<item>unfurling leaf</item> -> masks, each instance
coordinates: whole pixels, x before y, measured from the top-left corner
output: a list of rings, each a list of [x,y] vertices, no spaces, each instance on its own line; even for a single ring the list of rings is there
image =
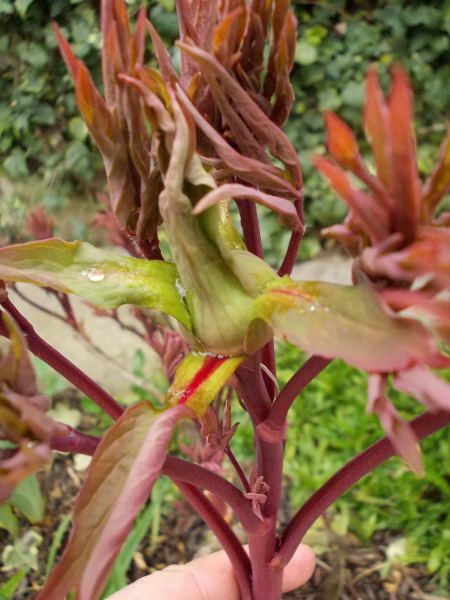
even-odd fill
[[[194,410],[196,414],[202,415],[232,374],[245,359],[245,357],[234,357],[218,356],[212,354],[191,352],[181,363],[177,369],[174,380],[168,392],[168,400],[171,404],[188,406]]]
[[[415,366],[410,369],[397,374],[394,378],[394,384],[396,388],[414,397],[431,410],[443,410],[450,411],[450,384],[439,377],[430,370],[423,366]]]
[[[86,479],[75,504],[72,529],[69,542],[60,561],[52,572],[39,596],[38,600],[64,600],[69,591],[77,589],[79,600],[97,600],[102,590],[109,571],[142,505],[147,499],[164,462],[173,429],[180,420],[192,416],[192,411],[187,406],[175,406],[162,413],[155,413],[147,402],[142,402],[129,408],[107,432],[99,445],[90,465]]]
[[[284,198],[267,194],[253,188],[240,184],[225,184],[204,195],[192,210],[193,214],[198,214],[222,200],[228,200],[231,198],[246,198],[254,201],[273,210],[281,215],[285,223],[292,229],[301,229],[301,223],[294,205],[288,200]]]
[[[255,319],[262,319],[272,327],[276,334],[309,352],[330,358],[339,357],[352,365],[370,372],[384,372],[399,371],[421,362],[443,366],[430,334],[418,321],[388,315],[382,307],[376,297],[367,286],[347,286],[317,282],[296,282],[284,278],[271,284],[268,288],[255,302]]]
[[[11,448],[0,448],[0,503],[7,500],[17,483],[36,471],[51,460],[51,454],[49,444],[50,439],[55,433],[58,425],[44,413],[49,409],[50,401],[47,397],[38,394],[36,379],[25,341],[18,327],[10,316],[2,311],[0,315],[8,330],[11,341],[9,352],[4,355],[0,352],[0,439],[11,443]]]
[[[387,379],[385,375],[375,374],[369,375],[369,397],[368,412],[377,414],[381,423],[389,438],[399,454],[403,457],[412,468],[416,474],[423,475],[423,464],[420,449],[417,438],[413,430],[407,422],[402,418],[388,399],[386,390],[387,384]]]
[[[162,261],[148,261],[124,256],[98,249],[85,242],[65,242],[55,237],[48,240],[15,245],[0,249],[0,278],[9,281],[19,281],[52,288],[61,292],[78,294],[100,308],[115,308],[123,304],[131,304],[160,310],[174,317],[190,329],[190,317],[175,285],[178,276],[175,264]]]

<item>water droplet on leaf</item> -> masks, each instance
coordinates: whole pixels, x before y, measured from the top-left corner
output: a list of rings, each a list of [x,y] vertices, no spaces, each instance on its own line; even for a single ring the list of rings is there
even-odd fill
[[[90,281],[94,282],[98,282],[103,280],[105,277],[105,273],[102,271],[96,268],[90,268],[90,269],[83,271],[82,270],[82,275],[87,277]]]

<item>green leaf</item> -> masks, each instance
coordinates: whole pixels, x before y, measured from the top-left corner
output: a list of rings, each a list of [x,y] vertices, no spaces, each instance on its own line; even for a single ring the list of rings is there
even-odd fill
[[[33,474],[25,479],[18,483],[10,499],[11,505],[21,512],[31,523],[37,523],[41,522],[45,514],[45,503],[36,475]]]
[[[24,152],[18,148],[15,148],[8,157],[4,160],[3,166],[7,174],[13,179],[19,179],[28,175],[28,169],[26,161]]]
[[[88,243],[78,242],[68,242],[55,238],[0,248],[0,278],[9,281],[21,281],[51,288],[61,292],[78,294],[98,307],[106,309],[115,308],[123,304],[131,304],[163,311],[177,319],[186,327],[190,329],[190,316],[176,288],[177,274],[176,266],[170,262],[141,260],[98,249]]]
[[[10,0],[0,0],[0,14],[12,14],[14,11],[14,9],[10,2]]]
[[[402,370],[415,363],[423,361],[434,355],[436,349],[427,331],[418,321],[388,315],[383,309],[373,292],[365,285],[349,286],[309,281],[297,282],[285,277],[271,285],[255,302],[255,319],[261,319],[273,327],[276,334],[309,352],[330,358],[339,357],[354,366],[368,371],[385,372]]]
[[[129,408],[107,432],[98,447],[75,505],[70,540],[59,563],[50,575],[44,588],[38,596],[38,600],[64,600],[70,590],[77,589],[80,599],[91,600],[98,597],[104,585],[108,572],[129,532],[136,515],[147,498],[164,462],[173,429],[180,420],[192,416],[192,410],[183,406],[175,406],[159,414],[154,412],[146,401]]]
[[[14,600],[16,590],[30,569],[26,568],[19,571],[15,574],[7,581],[2,585],[0,587],[0,600]]]
[[[309,65],[314,63],[317,59],[318,53],[316,45],[312,45],[312,44],[305,40],[300,39],[296,44],[295,55],[295,61],[302,65]]]
[[[68,129],[71,136],[75,139],[80,141],[84,141],[88,135],[88,130],[83,120],[79,117],[74,117],[70,119],[68,125]]]
[[[20,531],[20,527],[19,522],[16,516],[12,511],[11,506],[10,501],[0,504],[0,528],[6,529],[14,539],[18,536]]]
[[[21,18],[24,19],[26,15],[28,9],[34,0],[15,0],[14,4],[17,11]]]
[[[52,537],[52,541],[50,549],[48,555],[45,574],[45,579],[47,578],[52,568],[55,561],[56,555],[60,547],[62,540],[67,529],[70,525],[72,518],[72,514],[70,513],[61,520],[61,521]]]

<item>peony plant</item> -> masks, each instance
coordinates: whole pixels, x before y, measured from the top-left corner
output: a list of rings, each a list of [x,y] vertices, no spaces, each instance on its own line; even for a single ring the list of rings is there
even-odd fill
[[[438,209],[450,183],[448,136],[433,173],[425,183],[420,182],[415,157],[412,92],[405,72],[398,66],[392,70],[392,88],[385,100],[374,67],[367,73],[364,124],[373,149],[374,169],[364,163],[350,128],[333,113],[325,114],[331,159],[316,156],[314,163],[350,208],[345,223],[325,230],[354,257],[352,286],[290,278],[305,228],[302,174],[296,151],[281,128],[295,99],[289,78],[294,59],[296,21],[287,1],[237,0],[226,2],[178,0],[180,68],[176,70],[159,36],[141,8],[132,30],[124,0],[101,0],[103,95],[97,90],[84,64],[76,58],[57,25],[53,25],[63,58],[74,81],[79,110],[104,160],[108,193],[101,223],[128,255],[51,237],[52,223],[39,211],[29,219],[36,241],[0,248],[1,310],[0,333],[10,339],[10,349],[0,361],[0,436],[11,443],[0,454],[0,500],[6,500],[18,481],[51,460],[51,450],[75,451],[94,456],[76,502],[70,538],[38,599],[62,600],[73,590],[81,600],[99,599],[111,566],[159,475],[170,477],[221,542],[233,566],[243,600],[279,600],[283,570],[309,527],[326,508],[364,475],[394,454],[400,454],[416,473],[423,471],[418,441],[450,423],[450,385],[434,371],[449,366],[450,215]],[[130,304],[146,329],[147,339],[161,354],[170,385],[161,410],[144,400],[124,410],[107,392],[41,338],[8,297],[8,287],[20,281],[46,287],[59,297],[71,326],[78,327],[70,308],[70,293],[88,300],[99,315],[117,316],[117,307]],[[387,435],[344,466],[304,504],[282,530],[277,519],[282,489],[283,456],[290,407],[307,384],[337,357],[369,374],[368,410],[377,414]],[[115,421],[102,438],[85,435],[47,417],[48,400],[38,393],[28,351],[40,357],[106,411]],[[292,234],[283,260],[276,271],[265,262],[255,202],[273,210]],[[239,400],[253,424],[255,459],[253,473],[246,473],[232,453],[232,439],[238,427],[231,422],[231,404]],[[274,337],[287,339],[309,355],[281,391],[276,380]],[[175,428],[183,420],[197,421],[205,446],[185,461],[167,451]],[[427,411],[409,423],[402,418],[388,398],[387,380],[425,405]],[[248,554],[221,512],[226,503],[247,535]],[[219,463],[226,456],[236,468],[237,485],[222,476]],[[147,309],[169,315],[166,327],[154,329]],[[149,37],[158,68],[145,65]],[[163,254],[158,240],[163,230],[171,251]],[[236,205],[242,231],[233,222],[232,202]],[[362,182],[356,188],[346,171]]]

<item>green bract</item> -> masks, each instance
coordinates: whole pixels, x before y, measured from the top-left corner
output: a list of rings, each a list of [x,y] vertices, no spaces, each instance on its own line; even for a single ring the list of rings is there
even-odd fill
[[[178,275],[176,267],[173,263],[161,261],[147,261],[120,255],[96,248],[85,242],[66,242],[56,238],[0,248],[0,278],[9,281],[30,283],[51,288],[61,292],[77,294],[89,301],[97,307],[107,309],[115,308],[123,304],[131,304],[160,310],[174,317],[189,329],[191,324],[190,317],[176,287],[176,282]]]

